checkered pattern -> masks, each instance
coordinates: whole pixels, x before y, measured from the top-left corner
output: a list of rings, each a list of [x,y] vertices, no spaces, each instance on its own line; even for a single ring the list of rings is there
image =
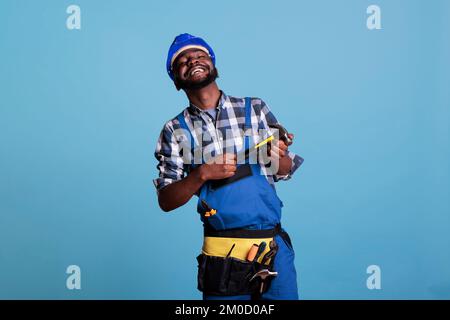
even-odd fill
[[[216,120],[206,112],[192,104],[183,111],[184,118],[193,135],[196,147],[200,145],[199,151],[203,152],[205,163],[211,157],[227,152],[236,152],[243,150],[243,135],[245,120],[245,98],[239,98],[228,96],[223,91],[217,108]],[[188,152],[183,152],[183,143],[186,143],[186,134],[178,134],[182,129],[176,117],[167,122],[162,130],[156,146],[155,155],[158,162],[159,177],[153,181],[158,191],[169,184],[182,179],[189,172],[190,162],[185,159]],[[265,137],[274,133],[269,124],[277,123],[277,120],[264,101],[258,98],[251,98],[251,122],[252,128],[245,133],[250,136],[251,144],[260,143]],[[274,182],[281,180],[288,180],[303,162],[303,158],[289,151],[288,156],[292,159],[293,163],[290,173],[284,176],[270,174],[265,166],[261,165],[262,170],[271,185],[274,186]],[[201,159],[195,158],[196,163],[201,163]],[[193,153],[199,155],[198,151]]]

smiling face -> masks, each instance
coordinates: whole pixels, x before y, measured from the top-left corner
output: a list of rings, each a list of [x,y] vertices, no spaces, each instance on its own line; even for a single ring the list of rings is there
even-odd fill
[[[174,62],[173,64],[174,80],[177,89],[194,90],[202,88],[213,82],[218,76],[217,70],[214,65],[209,55],[205,52],[199,49],[188,49],[180,54]]]

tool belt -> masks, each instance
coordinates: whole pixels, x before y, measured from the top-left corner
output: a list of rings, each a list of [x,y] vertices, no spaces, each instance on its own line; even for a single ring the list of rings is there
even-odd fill
[[[276,272],[273,267],[274,263],[274,258],[278,248],[275,241],[275,236],[282,232],[280,223],[275,228],[266,230],[242,229],[215,230],[206,226],[204,230],[204,240],[202,252],[197,258],[198,264],[198,289],[204,293],[210,295],[228,296],[241,295],[252,295],[253,299],[259,299],[261,294],[267,291],[274,276],[270,276],[263,279],[256,274],[259,272]],[[247,260],[249,249],[255,244],[261,244],[264,242],[267,244],[264,249],[260,246],[257,255],[251,261]]]

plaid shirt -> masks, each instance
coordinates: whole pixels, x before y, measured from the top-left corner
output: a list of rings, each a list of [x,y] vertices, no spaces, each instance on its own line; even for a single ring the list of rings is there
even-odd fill
[[[184,118],[198,144],[199,138],[203,133],[202,147],[213,156],[227,152],[226,146],[233,145],[239,150],[243,145],[243,138],[240,130],[244,130],[245,118],[245,99],[228,96],[222,92],[217,109],[216,119],[212,118],[210,114],[192,104],[183,110]],[[189,171],[189,165],[183,159],[181,149],[182,139],[173,132],[181,127],[176,117],[167,122],[164,126],[158,140],[155,152],[155,156],[158,162],[159,177],[153,180],[154,184],[158,191],[169,184],[182,179]],[[274,132],[268,125],[277,123],[276,118],[262,99],[256,98],[251,98],[251,117],[252,133],[258,132],[262,128],[270,135]],[[288,180],[303,162],[303,158],[289,151],[287,155],[292,159],[292,167],[289,173],[283,176],[270,174],[265,166],[261,163],[261,168],[269,183],[274,187],[274,182],[281,180]],[[254,144],[261,142],[261,136],[257,134],[252,134],[251,139]],[[209,138],[205,139],[206,134]]]

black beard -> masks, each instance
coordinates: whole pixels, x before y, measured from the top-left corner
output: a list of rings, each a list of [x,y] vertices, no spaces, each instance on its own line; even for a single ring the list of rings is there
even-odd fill
[[[218,78],[218,72],[216,68],[215,67],[208,73],[207,77],[200,81],[182,80],[176,78],[175,80],[175,84],[178,90],[182,89],[185,90],[197,90],[203,88],[207,86],[213,82]]]

